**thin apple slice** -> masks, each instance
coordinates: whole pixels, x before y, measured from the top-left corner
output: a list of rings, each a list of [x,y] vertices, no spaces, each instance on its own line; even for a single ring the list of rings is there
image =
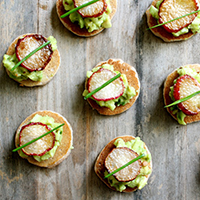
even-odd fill
[[[39,71],[45,68],[48,63],[50,62],[53,52],[50,44],[49,44],[34,54],[29,58],[22,63],[21,66],[29,70],[30,71]],[[18,40],[15,50],[16,50],[16,55],[19,61],[21,60],[30,53],[37,48],[46,42],[48,41],[41,35],[35,34],[31,34],[33,35],[28,35],[23,38]]]
[[[138,154],[132,150],[126,147],[117,147],[119,148],[114,148],[108,155],[105,160],[105,166],[109,173],[110,173],[114,171],[122,166],[126,164],[130,161],[139,156],[138,155]],[[117,180],[123,182],[121,181],[126,182],[134,180],[140,172],[141,166],[142,168],[141,160],[137,160],[137,161],[129,165],[123,169],[116,173],[114,175]]]
[[[93,95],[92,96],[95,100],[100,101],[106,101],[114,99],[116,99],[122,95],[124,91],[124,86],[123,81],[120,76],[120,78],[119,78],[112,82],[108,85]],[[91,92],[102,85],[109,80],[115,76],[116,76],[116,73],[107,69],[101,68],[99,70],[92,74],[88,81],[88,91]]]
[[[106,1],[104,0],[101,0],[97,1],[97,2],[85,7],[78,10],[79,14],[83,16],[81,17],[88,17],[92,18],[93,17],[97,17],[101,15],[106,11],[107,7]],[[88,0],[73,0],[74,2],[75,7],[81,6],[82,5],[90,1]]]
[[[159,23],[163,23],[169,21],[173,19],[190,13],[199,9],[198,3],[197,0],[164,0],[161,4],[159,10]],[[162,26],[169,32],[177,32],[192,23],[192,22],[195,18],[197,15],[197,13],[190,15],[185,17],[166,24]]]
[[[35,155],[40,156],[44,155],[45,153],[49,151],[54,147],[55,139],[55,134],[52,132],[38,140],[31,144],[23,148],[22,149],[22,150],[26,155],[31,156]],[[45,133],[46,133],[51,130],[47,125],[39,122],[33,122],[31,123],[26,125],[21,128],[20,135],[19,134],[20,146],[21,146],[36,138],[37,138]]]
[[[176,84],[174,86],[174,91],[173,93],[175,100],[178,100],[188,96],[193,93],[199,91],[200,91],[200,85],[198,81],[192,77],[186,74],[187,75],[180,76],[177,80]],[[188,100],[178,104],[178,108],[184,113],[187,115],[193,115],[198,114],[199,111],[200,113],[200,94],[193,97]]]

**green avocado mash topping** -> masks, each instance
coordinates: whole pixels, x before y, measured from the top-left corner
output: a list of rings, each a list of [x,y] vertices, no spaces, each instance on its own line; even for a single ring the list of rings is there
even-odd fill
[[[134,180],[127,182],[119,182],[114,176],[110,176],[108,179],[108,181],[111,187],[115,187],[117,191],[119,191],[121,192],[126,189],[127,186],[132,188],[137,187],[138,189],[142,189],[147,183],[147,179],[149,178],[145,177],[150,174],[151,174],[152,170],[148,165],[146,166],[141,168],[140,173]],[[143,162],[145,161],[149,163],[151,160],[151,154],[149,154],[145,148],[144,149],[145,145],[144,142],[138,137],[134,138],[136,139],[126,142],[121,138],[117,139],[114,143],[115,146],[118,147],[126,147],[131,149],[137,153],[138,155],[145,154],[145,157],[141,158],[141,162]],[[104,175],[105,177],[108,173],[107,169],[104,173]]]
[[[61,127],[54,131],[55,135],[55,142],[54,146],[51,150],[47,152],[42,156],[33,156],[33,158],[39,162],[49,159],[51,157],[53,157],[58,147],[59,146],[62,139],[62,137],[63,127]],[[59,123],[55,123],[53,118],[48,116],[43,116],[36,114],[32,120],[29,122],[40,122],[44,124],[45,124],[51,129],[55,128],[61,124]],[[21,158],[22,157],[29,157],[23,153],[22,150],[19,150]]]
[[[198,12],[198,14],[191,24],[186,27],[185,27],[179,31],[175,33],[176,32],[172,32],[172,34],[176,37],[177,37],[184,34],[189,32],[190,29],[193,32],[191,33],[196,33],[198,32],[199,34],[200,30],[200,12]],[[163,0],[161,0],[156,3],[156,7],[155,7],[152,5],[149,10],[149,11],[154,18],[158,20],[157,21],[159,20],[159,15],[158,15],[160,4],[161,4]]]
[[[76,11],[72,13],[69,15],[69,19],[70,19],[72,23],[77,22],[79,22],[78,23],[81,29],[85,27],[88,31],[89,32],[93,32],[94,30],[98,30],[102,28],[109,28],[113,25],[111,25],[111,21],[109,15],[112,11],[110,3],[110,0],[106,0],[107,6],[107,8],[105,12],[100,16],[95,18],[96,17],[90,18],[88,17],[84,18]],[[68,11],[74,8],[74,4],[73,0],[63,0],[63,5],[66,11]]]
[[[200,83],[200,74],[198,73],[193,69],[188,66],[184,66],[186,67],[181,67],[178,69],[177,70],[178,75],[179,73],[179,77],[184,75],[187,74],[193,77],[194,78]],[[186,116],[181,110],[180,111],[177,105],[174,106],[170,108],[172,112],[173,115],[176,115],[178,123],[183,125],[187,125],[186,124],[184,120]],[[171,88],[170,86],[170,90],[169,95],[172,101],[176,101],[175,100],[173,95],[174,87],[173,85]],[[177,79],[175,79],[174,81],[174,85],[176,83]]]
[[[10,78],[14,79],[20,82],[21,81],[29,79],[33,81],[41,81],[43,76],[43,72],[41,71],[35,71],[31,72],[27,69],[23,67],[20,66],[15,69],[12,72],[11,69],[20,61],[17,58],[15,52],[13,55],[9,55],[5,54],[3,58],[3,62],[4,66],[9,72],[9,74]],[[57,48],[57,43],[56,39],[52,36],[51,36],[47,38],[51,43],[52,49],[54,52]]]
[[[99,106],[103,107],[107,107],[111,109],[113,111],[116,107],[117,106],[125,105],[125,104],[129,103],[130,99],[131,99],[135,96],[137,91],[136,92],[135,88],[129,85],[125,74],[122,74],[121,77],[123,81],[125,89],[123,95],[116,99],[105,101],[98,101],[94,99],[91,96],[90,98],[94,100]],[[105,64],[100,67],[93,68],[92,70],[87,72],[87,78],[91,78],[90,77],[93,73],[97,71],[101,68],[107,69],[116,73],[120,73],[118,71],[114,71],[113,65]],[[83,96],[85,96],[89,93],[88,90],[85,89],[83,93]]]

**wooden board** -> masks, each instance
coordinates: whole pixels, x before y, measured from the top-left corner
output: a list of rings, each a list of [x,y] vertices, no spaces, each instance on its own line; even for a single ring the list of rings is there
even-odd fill
[[[53,199],[86,200],[96,199],[125,200],[139,199],[143,200],[200,199],[200,145],[199,122],[185,126],[178,125],[166,111],[163,107],[163,99],[162,95],[163,83],[167,75],[179,66],[191,63],[200,63],[199,54],[199,34],[187,41],[167,44],[153,35],[147,28],[145,12],[152,0],[144,0],[138,1],[134,0],[118,0],[118,10],[112,22],[113,27],[92,38],[80,38],[67,31],[57,17],[55,5],[56,1],[44,0],[33,1],[29,0],[0,0],[0,31],[1,35],[0,48],[1,61],[12,40],[19,35],[30,32],[41,33],[46,36],[52,35],[57,38],[58,46],[61,56],[61,66],[57,74],[50,83],[43,87],[29,88],[21,87],[7,76],[4,68],[0,66],[0,161],[0,199],[32,199]],[[18,126],[27,116],[36,111],[46,109],[53,110],[65,116],[72,125],[74,132],[74,149],[68,158],[58,166],[52,169],[44,169],[36,167],[19,157],[17,153],[11,153],[14,146],[14,135]],[[152,153],[153,161],[153,172],[148,185],[140,191],[129,194],[125,194],[112,191],[103,184],[95,174],[93,170],[95,159],[105,145],[114,137],[128,134],[141,137],[146,143]],[[126,112],[117,116],[108,117],[97,114],[82,97],[86,72],[95,66],[99,62],[111,58],[120,58],[132,65],[137,69],[141,83],[141,93],[135,104]]]

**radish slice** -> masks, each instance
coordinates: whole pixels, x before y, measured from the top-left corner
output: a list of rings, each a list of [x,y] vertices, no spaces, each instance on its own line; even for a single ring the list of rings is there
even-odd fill
[[[85,7],[78,10],[79,14],[83,16],[81,17],[88,17],[92,18],[93,17],[97,17],[103,14],[103,12],[105,12],[107,8],[107,5],[105,0],[100,0],[90,5]],[[77,7],[84,4],[89,2],[91,0],[73,0],[74,2],[75,7]]]
[[[45,68],[48,63],[50,62],[53,52],[50,44],[49,44],[34,54],[29,58],[22,63],[21,66],[29,70],[30,71],[39,71]],[[23,38],[18,40],[15,50],[16,50],[16,55],[19,61],[21,60],[30,53],[37,48],[46,42],[48,41],[41,35],[33,34],[35,35],[28,35]]]
[[[173,19],[190,13],[197,10],[199,8],[197,0],[164,0],[161,4],[159,8],[159,23],[163,23],[169,21]],[[190,15],[185,17],[166,24],[162,26],[169,32],[177,32],[192,23],[192,22],[195,18],[197,15],[197,13]]]
[[[105,160],[105,166],[110,174],[112,172],[114,171],[122,166],[126,164],[130,161],[139,156],[138,155],[138,154],[132,150],[126,147],[117,147],[119,148],[114,148],[108,155]],[[133,163],[129,165],[123,169],[118,172],[114,174],[115,178],[119,181],[121,181],[125,182],[134,180],[140,172],[142,165],[140,160],[138,160]]]
[[[178,100],[188,96],[193,93],[200,91],[200,85],[198,81],[192,77],[186,74],[187,75],[180,76],[177,80],[176,84],[174,86],[174,91],[173,93],[175,100]],[[178,104],[179,109],[187,115],[193,115],[198,114],[198,113],[200,110],[200,94],[193,97],[188,100]]]
[[[93,95],[92,96],[95,100],[100,101],[106,101],[114,99],[116,99],[122,95],[123,95],[124,90],[124,86],[122,78],[121,77],[112,82],[108,85]],[[88,81],[88,89],[89,93],[96,89],[115,76],[116,76],[116,73],[107,69],[101,68],[100,69],[92,74]]]
[[[47,151],[49,151],[54,147],[55,139],[55,134],[52,132],[38,140],[31,144],[21,149],[27,155],[31,156],[35,155],[40,156],[44,155]],[[19,138],[20,142],[20,146],[21,146],[36,138],[37,138],[45,133],[46,133],[51,130],[47,125],[39,122],[33,122],[29,124],[22,127],[20,133]]]

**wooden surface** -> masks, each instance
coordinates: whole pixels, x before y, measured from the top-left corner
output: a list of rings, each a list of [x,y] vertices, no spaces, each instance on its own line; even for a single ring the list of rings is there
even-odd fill
[[[195,123],[185,126],[178,125],[166,111],[163,107],[162,89],[164,80],[169,73],[178,67],[190,63],[200,63],[199,50],[199,41],[200,35],[195,36],[187,41],[167,44],[147,31],[145,12],[152,0],[118,0],[118,10],[112,22],[113,27],[92,38],[81,38],[74,35],[64,28],[56,15],[55,0],[16,0],[0,0],[0,31],[1,39],[0,44],[1,60],[11,42],[19,35],[26,33],[40,32],[45,36],[53,35],[57,38],[58,46],[61,56],[61,65],[57,74],[50,83],[43,87],[29,88],[19,87],[18,83],[10,79],[1,65],[0,70],[0,166],[0,199],[13,200],[24,199],[36,199],[97,200],[109,199],[116,200],[145,200],[186,199],[191,200],[200,199],[200,144],[199,123]],[[15,132],[20,123],[29,115],[36,111],[46,109],[55,111],[66,117],[73,127],[74,135],[74,149],[68,158],[58,166],[52,169],[39,168],[30,164],[11,151],[14,147],[14,138]],[[153,172],[149,180],[149,184],[140,191],[128,194],[111,191],[108,187],[103,184],[95,174],[93,168],[96,157],[107,143],[114,137],[127,134],[141,137],[146,143],[152,153],[153,161]],[[111,58],[120,58],[132,65],[137,69],[141,83],[141,93],[135,104],[125,113],[111,117],[101,116],[91,109],[87,102],[83,100],[82,95],[86,71],[91,69],[99,62]]]

